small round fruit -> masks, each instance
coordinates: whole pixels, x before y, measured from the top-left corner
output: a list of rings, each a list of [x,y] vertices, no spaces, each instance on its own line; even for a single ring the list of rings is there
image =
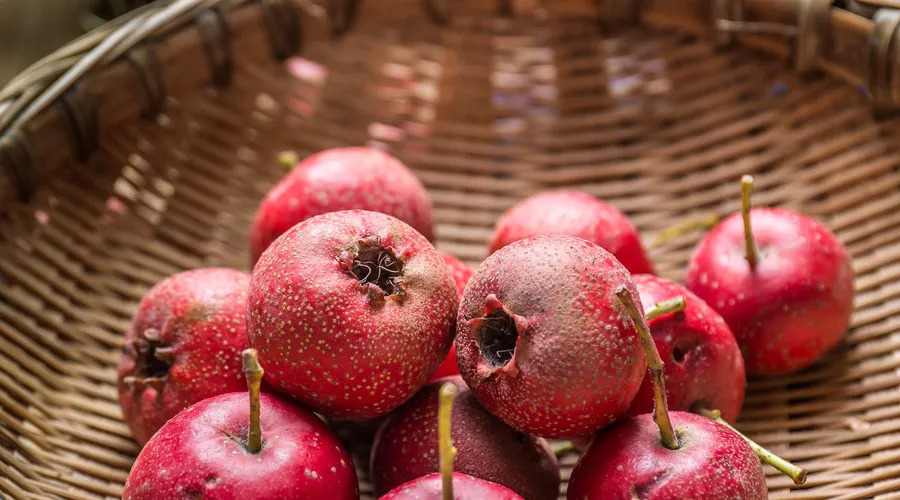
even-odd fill
[[[454,256],[445,252],[441,252],[445,262],[452,275],[460,297],[462,297],[465,287],[473,273],[472,269]],[[432,375],[430,380],[434,380],[445,377],[455,375],[459,375],[455,345],[455,342],[451,347],[447,355],[444,360],[438,368]]]
[[[573,500],[591,499],[630,500],[637,498],[644,500],[690,499],[697,500],[741,499],[750,500],[768,498],[765,477],[761,469],[759,460],[747,443],[736,433],[708,418],[690,413],[670,412],[672,422],[680,438],[681,448],[672,451],[661,444],[660,429],[648,413],[621,422],[599,433],[584,455],[578,461],[569,480],[567,498]]]
[[[283,235],[264,252],[252,273],[248,304],[248,330],[251,346],[259,350],[259,359],[274,385],[317,411],[332,416],[361,419],[380,416],[399,406],[421,388],[445,357],[451,344],[459,296],[441,255],[422,235],[398,219],[379,213],[353,210],[324,214],[302,222]]]
[[[402,162],[388,154],[368,147],[348,147],[329,149],[310,156],[298,163],[263,199],[251,230],[251,255],[253,264],[274,240],[296,224],[314,216],[330,212],[354,209],[374,211],[391,215],[409,224],[429,240],[433,240],[432,204],[423,184]]]
[[[633,279],[640,293],[641,302],[648,308],[656,303],[682,296],[685,300],[684,311],[664,315],[648,321],[658,351],[665,364],[664,372],[668,405],[671,410],[690,411],[697,408],[718,409],[726,421],[734,422],[737,418],[744,400],[746,379],[743,361],[737,342],[722,317],[695,295],[676,283],[653,275],[634,275]],[[642,385],[626,416],[633,416],[654,411],[654,394],[651,377],[645,377]]]
[[[524,500],[517,494],[501,485],[463,474],[454,472],[452,482],[453,486],[454,500]],[[443,500],[442,478],[440,473],[435,473],[415,479],[396,488],[379,498],[379,500]]]
[[[123,495],[123,500],[157,500],[199,498],[210,500],[253,499],[343,500],[357,499],[359,495],[356,473],[350,458],[336,437],[320,419],[308,411],[266,394],[260,396],[260,420],[263,431],[263,448],[255,455],[247,449],[248,422],[250,414],[249,395],[245,392],[237,392],[206,399],[188,408],[169,421],[147,444],[137,458],[126,483]]]
[[[452,275],[457,290],[460,297],[462,297],[465,287],[473,274],[472,269],[466,264],[451,254],[441,251],[439,251]]]
[[[479,401],[490,411],[509,425],[523,432],[546,437],[565,438],[583,435],[598,430],[624,414],[637,392],[647,367],[639,337],[613,291],[622,284],[636,297],[637,292],[629,272],[609,253],[596,244],[579,238],[555,235],[535,237],[513,243],[493,254],[478,267],[466,289],[459,310],[456,344],[460,373]]]
[[[851,261],[843,245],[825,226],[810,217],[791,211],[773,208],[755,208],[750,211],[751,226],[759,257],[754,267],[745,259],[745,236],[741,213],[732,215],[713,228],[699,244],[687,268],[685,286],[706,302],[725,319],[741,347],[747,372],[756,375],[781,375],[804,369],[822,357],[838,343],[847,330],[853,309],[854,286]]]
[[[465,385],[461,377],[455,376],[429,383],[414,397],[391,415],[378,431],[373,445],[370,463],[372,478],[377,493],[383,493],[416,478],[439,471],[438,428],[438,393],[442,385],[448,381],[456,384],[460,391],[453,405],[451,419],[451,432],[457,453],[454,462],[455,471],[503,485],[529,500],[557,499],[560,483],[559,466],[555,456],[543,439],[520,433],[506,425],[482,407]]]
[[[241,390],[245,387],[241,369],[240,352],[248,346],[246,330],[246,310],[249,275],[235,270],[220,268],[205,268],[183,272],[170,276],[151,288],[141,301],[125,336],[123,352],[118,369],[118,392],[123,414],[135,439],[142,445],[168,420],[193,403],[223,393]]]
[[[567,235],[581,238],[596,243],[611,253],[632,273],[653,273],[654,269],[642,246],[638,232],[625,215],[614,207],[582,192],[569,190],[557,190],[538,194],[528,198],[514,206],[497,221],[491,240],[489,250],[493,253],[512,242],[539,235]]]

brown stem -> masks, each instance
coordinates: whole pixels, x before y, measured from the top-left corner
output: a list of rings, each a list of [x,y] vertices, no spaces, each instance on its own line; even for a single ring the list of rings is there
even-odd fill
[[[260,390],[261,382],[264,372],[258,361],[257,351],[254,349],[247,349],[242,352],[243,371],[246,377],[249,392],[250,406],[249,432],[247,442],[247,448],[249,452],[254,454],[259,452],[262,446],[260,418]]]
[[[685,298],[682,296],[678,296],[673,298],[656,303],[645,311],[644,315],[647,321],[654,319],[663,315],[675,312],[683,312],[686,306]]]
[[[745,257],[749,264],[751,269],[755,269],[759,258],[757,249],[751,227],[751,219],[750,215],[751,207],[751,197],[753,182],[753,177],[749,175],[744,175],[741,180],[741,195],[742,209],[741,209],[743,221],[745,240]]]
[[[664,364],[660,357],[654,341],[643,315],[626,287],[622,285],[617,288],[615,292],[619,300],[629,315],[635,328],[639,334],[653,382],[655,399],[653,419],[660,429],[661,441],[666,448],[674,450],[678,449],[680,445],[669,416],[666,399],[665,384],[663,374]]]
[[[440,470],[442,481],[442,500],[453,500],[453,474],[454,460],[457,452],[452,443],[451,430],[451,424],[452,408],[459,389],[451,381],[442,385],[439,391],[438,425]]]
[[[778,470],[792,479],[796,486],[802,485],[806,482],[807,476],[807,471],[803,468],[793,464],[763,447],[740,432],[723,419],[719,410],[701,409],[694,410],[698,413],[714,420],[720,424],[728,428],[745,440],[754,452],[762,461],[771,465]]]

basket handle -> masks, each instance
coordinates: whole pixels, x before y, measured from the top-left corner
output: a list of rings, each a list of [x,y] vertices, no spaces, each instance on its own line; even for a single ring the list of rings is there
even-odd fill
[[[235,59],[256,57],[262,44],[268,44],[274,59],[285,59],[300,50],[302,43],[331,37],[348,29],[354,20],[356,0],[244,0],[161,0],[135,10],[85,35],[28,68],[0,91],[0,208],[12,199],[28,199],[39,182],[56,172],[44,166],[58,164],[61,156],[84,160],[96,149],[99,134],[137,116],[153,117],[162,110],[169,89],[178,93],[210,86],[226,87],[230,82]],[[198,67],[195,74],[166,75],[165,67],[174,63],[191,62],[180,67]]]

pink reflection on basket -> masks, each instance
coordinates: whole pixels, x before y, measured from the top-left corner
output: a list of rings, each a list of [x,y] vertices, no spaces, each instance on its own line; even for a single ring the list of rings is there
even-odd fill
[[[328,73],[327,69],[321,65],[308,59],[300,57],[291,57],[285,61],[285,68],[290,74],[299,79],[313,84],[320,85],[327,79]]]

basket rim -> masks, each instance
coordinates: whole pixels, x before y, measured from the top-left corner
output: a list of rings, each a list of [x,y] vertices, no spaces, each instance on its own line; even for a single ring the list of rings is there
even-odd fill
[[[92,30],[28,67],[0,90],[0,208],[13,199],[29,200],[37,182],[53,173],[39,169],[51,155],[39,137],[68,137],[70,144],[63,144],[67,156],[83,160],[92,152],[100,128],[116,125],[89,98],[111,91],[113,76],[126,72],[136,73],[142,91],[128,97],[148,102],[141,114],[151,118],[164,105],[167,83],[152,68],[172,50],[166,47],[176,37],[195,37],[178,47],[214,64],[230,64],[229,50],[220,47],[240,37],[230,25],[237,12],[253,10],[261,17],[276,59],[293,55],[307,39],[327,39],[349,28],[364,6],[375,5],[356,0],[204,0],[163,0],[143,6]],[[834,6],[834,0],[644,0],[568,0],[556,2],[534,2],[525,10],[515,11],[510,2],[498,1],[496,5],[474,0],[459,2],[460,10],[510,16],[529,15],[541,20],[550,14],[595,16],[602,26],[620,26],[638,22],[650,28],[675,30],[713,40],[720,47],[739,44],[793,60],[793,67],[802,74],[821,70],[860,88],[870,96],[875,112],[900,108],[900,81],[895,82],[894,74],[900,75],[900,44],[893,43],[900,29],[900,10],[886,9],[882,0],[860,0],[847,3],[848,8]],[[198,90],[228,81],[215,69],[207,79],[192,81],[185,89]],[[448,20],[434,18],[434,0],[421,0],[422,9],[437,25]],[[297,15],[311,17],[318,28],[296,20]],[[59,159],[60,144],[53,144],[53,158]],[[208,49],[210,37],[216,50]],[[133,118],[130,113],[117,119]]]

